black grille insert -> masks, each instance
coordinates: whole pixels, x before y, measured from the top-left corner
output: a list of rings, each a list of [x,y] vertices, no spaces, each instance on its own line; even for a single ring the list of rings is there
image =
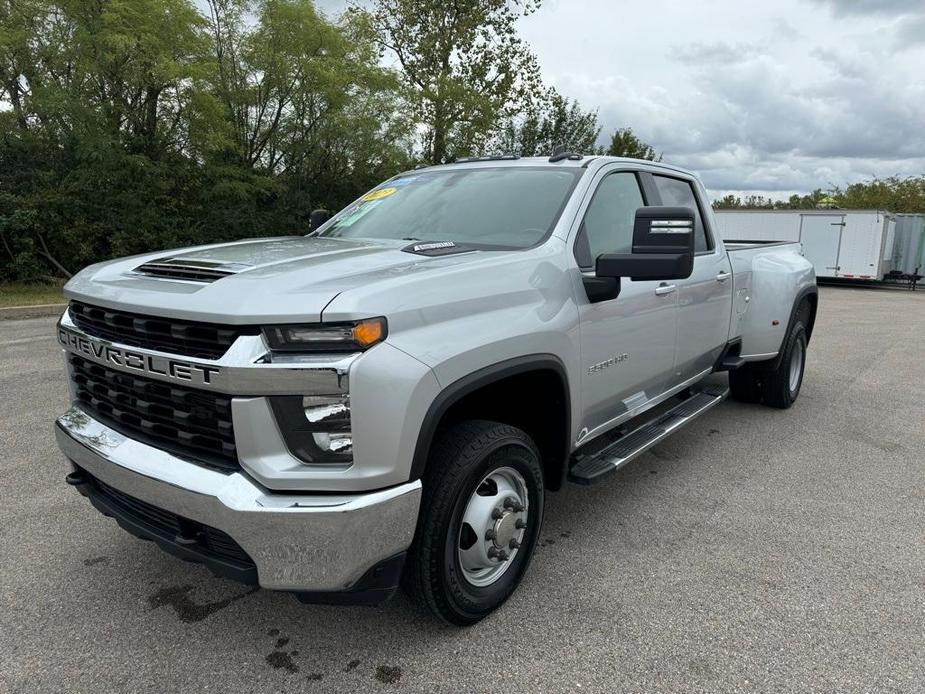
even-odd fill
[[[186,550],[190,551],[201,561],[216,561],[233,567],[235,575],[230,577],[241,579],[243,574],[255,571],[255,565],[252,559],[232,537],[218,529],[186,518],[119,491],[81,469],[80,473],[92,489],[88,495],[102,502],[106,511],[136,526],[131,530],[140,536],[139,530],[173,544],[180,544]]]
[[[233,430],[230,397],[173,385],[111,369],[74,355],[69,355],[77,401],[90,415],[123,434],[208,467],[225,471],[239,470]]]
[[[229,326],[142,315],[99,307],[73,301],[69,307],[69,315],[76,326],[89,335],[122,344],[196,358],[217,359],[224,355],[239,335],[259,335],[259,326]]]

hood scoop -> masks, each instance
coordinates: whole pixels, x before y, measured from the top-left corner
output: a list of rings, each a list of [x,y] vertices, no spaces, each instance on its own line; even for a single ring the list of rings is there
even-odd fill
[[[434,242],[419,242],[411,244],[401,249],[404,252],[427,256],[440,256],[471,252],[476,249],[462,245],[459,245],[451,241],[438,241]]]
[[[251,264],[215,261],[169,257],[148,262],[135,268],[133,272],[153,277],[207,283],[211,283],[221,278],[236,274],[253,267]]]

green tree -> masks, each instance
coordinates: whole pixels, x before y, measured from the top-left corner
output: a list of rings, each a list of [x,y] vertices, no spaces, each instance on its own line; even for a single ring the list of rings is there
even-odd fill
[[[541,91],[538,63],[533,54],[517,33],[516,22],[522,16],[532,13],[540,5],[538,0],[377,0],[371,11],[353,9],[354,13],[363,15],[376,32],[383,48],[396,57],[400,66],[413,116],[423,129],[423,148],[426,161],[436,163],[471,154],[480,149],[504,121],[528,108],[533,96]]]
[[[261,201],[272,200],[285,215],[276,217],[277,231],[285,233],[305,229],[310,209],[321,206],[337,208],[410,162],[407,154],[410,125],[398,105],[398,75],[378,65],[379,54],[374,35],[365,23],[353,18],[338,26],[319,16],[312,3],[304,0],[209,0],[209,22],[217,72],[211,93],[222,117],[206,119],[199,130],[202,155],[210,175],[210,206],[205,215],[217,215],[216,223],[246,234],[246,226],[266,226],[256,217],[268,214]],[[244,205],[244,214],[234,211]]]
[[[925,213],[925,175],[910,177],[902,177],[894,176],[882,179],[877,178],[852,184],[843,189],[837,188],[831,192],[838,206],[847,209],[879,209],[899,213]]]
[[[899,213],[925,213],[925,176],[903,178],[891,177],[884,179],[875,179],[851,184],[844,188],[835,187],[825,190],[818,188],[805,195],[793,194],[786,200],[774,200],[758,195],[747,195],[743,198],[732,194],[727,195],[713,202],[714,209],[816,209],[832,207],[838,209],[876,209]]]
[[[732,194],[728,194],[722,198],[718,199],[713,202],[714,209],[777,209],[786,203],[759,195],[747,195],[743,198]]]
[[[713,208],[726,210],[735,209],[741,209],[743,206],[741,198],[733,194],[727,194],[721,198],[715,199],[712,204]]]
[[[585,111],[577,101],[562,96],[551,88],[546,100],[528,113],[507,121],[496,138],[492,140],[488,149],[523,156],[548,156],[556,145],[564,145],[570,152],[593,153],[602,128],[598,124],[596,111]]]
[[[610,144],[602,153],[609,156],[624,157],[649,160],[658,162],[662,160],[662,155],[656,151],[654,147],[640,140],[633,132],[630,127],[618,129],[612,134]]]
[[[162,248],[251,236],[305,232],[312,206],[341,207],[378,181],[409,165],[410,126],[402,110],[399,75],[379,65],[380,48],[369,26],[357,21],[333,23],[317,14],[311,0],[213,0],[202,14],[191,0],[0,0],[0,278],[33,278],[69,274],[90,262]]]
[[[825,205],[829,194],[818,188],[810,193],[802,195],[791,195],[786,202],[780,202],[776,203],[778,209],[816,209]]]
[[[97,258],[135,250],[143,238],[155,245],[176,232],[175,219],[171,213],[185,198],[177,186],[186,178],[178,147],[190,91],[198,74],[203,47],[202,18],[186,0],[62,0],[58,2],[8,0],[0,4],[3,21],[0,36],[0,68],[4,86],[2,95],[15,106],[0,118],[0,231],[10,275],[33,276],[50,272],[66,274]]]

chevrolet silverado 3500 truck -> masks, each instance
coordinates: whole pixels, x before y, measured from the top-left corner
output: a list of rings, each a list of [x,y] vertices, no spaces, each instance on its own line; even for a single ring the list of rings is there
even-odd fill
[[[441,619],[460,625],[476,622],[501,604],[524,576],[537,543],[548,493],[568,482],[595,483],[732,394],[735,399],[786,409],[797,398],[818,302],[813,269],[797,244],[731,241],[720,239],[704,189],[693,174],[659,163],[564,153],[550,158],[487,158],[419,169],[392,177],[303,237],[256,239],[150,254],[88,266],[65,286],[70,303],[56,330],[66,359],[72,407],[57,420],[56,437],[70,468],[66,480],[126,530],[182,558],[204,563],[217,574],[297,594],[306,601],[373,603],[389,597],[400,584]],[[729,371],[729,388],[701,381],[716,371]]]

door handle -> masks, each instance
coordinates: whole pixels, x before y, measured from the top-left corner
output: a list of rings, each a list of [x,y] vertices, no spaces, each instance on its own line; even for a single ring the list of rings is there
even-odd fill
[[[660,296],[668,295],[672,293],[677,290],[677,285],[672,284],[670,285],[666,284],[662,284],[655,289],[655,295]]]
[[[717,274],[715,279],[719,282],[724,282],[731,278],[733,274],[724,271]]]

